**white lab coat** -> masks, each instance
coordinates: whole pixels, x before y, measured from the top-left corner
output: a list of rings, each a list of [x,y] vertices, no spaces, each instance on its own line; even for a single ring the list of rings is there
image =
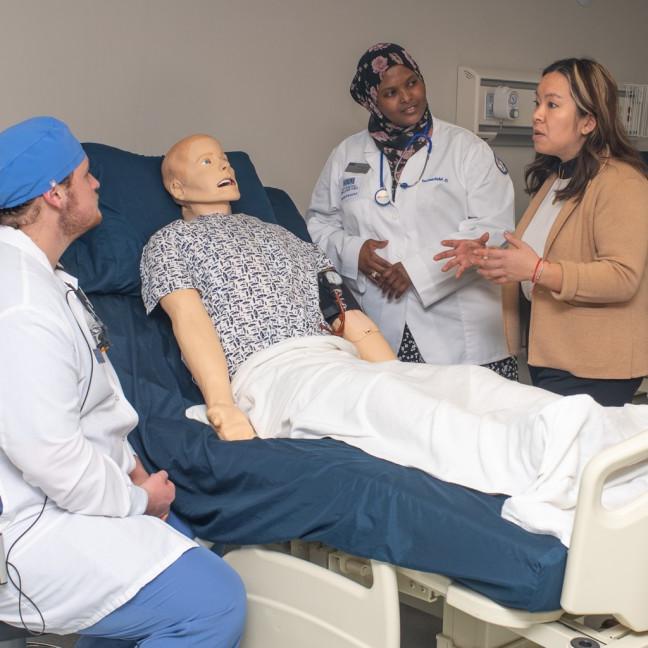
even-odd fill
[[[6,552],[37,517],[47,494],[48,500],[41,518],[14,546],[9,559],[19,571],[23,590],[41,610],[48,632],[70,633],[93,624],[132,598],[140,589],[195,544],[158,519],[141,514],[146,505],[146,495],[127,477],[135,462],[126,437],[137,423],[137,415],[125,398],[114,371],[105,354],[94,355],[96,347],[88,328],[85,310],[66,283],[76,286],[76,279],[59,270],[53,271],[44,253],[24,233],[0,225],[0,360],[0,493],[4,509],[0,521]],[[0,620],[20,626],[17,590],[10,584],[0,587]],[[29,628],[41,630],[38,613],[23,600],[22,614]]]
[[[380,207],[373,198],[380,185],[380,151],[366,130],[345,139],[331,154],[315,187],[307,217],[309,232],[344,276],[363,309],[379,326],[393,349],[398,350],[404,327],[407,323],[425,360],[430,363],[447,364],[465,363],[484,364],[509,356],[504,339],[499,288],[480,278],[472,269],[458,281],[452,273],[441,273],[442,264],[433,260],[434,254],[442,250],[440,240],[452,238],[475,238],[489,231],[491,246],[503,243],[503,232],[514,228],[513,187],[505,166],[497,163],[492,149],[469,131],[435,118],[432,137],[432,150],[422,181],[409,189],[397,189],[395,203]],[[377,252],[391,263],[402,261],[414,286],[398,301],[387,301],[379,289],[358,270],[358,255],[363,242],[368,238],[388,240],[390,244]],[[416,183],[425,162],[427,147],[422,147],[405,165],[399,182]],[[366,173],[345,171],[350,163],[370,165]],[[384,160],[384,186],[390,190],[392,185],[389,164]]]

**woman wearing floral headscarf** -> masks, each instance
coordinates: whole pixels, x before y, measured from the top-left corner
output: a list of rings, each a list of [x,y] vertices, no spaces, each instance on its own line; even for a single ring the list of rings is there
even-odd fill
[[[513,188],[506,168],[485,143],[468,131],[433,117],[427,103],[425,82],[416,62],[401,46],[382,42],[370,48],[361,58],[350,87],[351,97],[370,112],[368,128],[344,140],[331,154],[315,188],[307,217],[310,235],[324,249],[354,293],[363,309],[379,326],[401,360],[442,364],[486,364],[506,377],[517,378],[517,364],[508,355],[504,340],[499,289],[468,270],[457,281],[452,273],[444,273],[432,257],[442,249],[442,239],[477,239],[476,244],[498,245],[504,241],[503,233],[513,228]]]

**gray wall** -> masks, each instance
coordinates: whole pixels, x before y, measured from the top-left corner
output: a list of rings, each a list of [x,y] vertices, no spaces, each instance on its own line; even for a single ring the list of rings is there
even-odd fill
[[[620,81],[648,83],[648,0],[592,0],[587,8],[571,0],[184,0],[0,0],[0,77],[2,85],[0,128],[35,114],[53,114],[67,121],[82,140],[100,141],[149,155],[163,153],[174,141],[191,132],[205,131],[215,134],[227,148],[249,151],[264,182],[288,189],[303,210],[324,161],[336,142],[365,126],[367,114],[348,97],[348,85],[359,57],[366,47],[382,39],[406,45],[422,67],[433,112],[443,119],[454,120],[457,65],[462,64],[535,71],[559,57],[588,55],[603,61]],[[527,200],[521,190],[521,167],[531,158],[531,148],[498,150],[510,167],[516,184],[518,212]]]

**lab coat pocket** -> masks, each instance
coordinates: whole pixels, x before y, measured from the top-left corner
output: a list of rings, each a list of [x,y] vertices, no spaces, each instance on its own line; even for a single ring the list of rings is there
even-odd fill
[[[347,277],[344,278],[344,282],[350,289],[359,300],[359,295],[363,295],[366,291],[368,283],[366,276],[359,271],[357,278],[355,279]]]
[[[374,204],[373,199],[374,194],[378,187],[372,188],[372,179],[370,174],[351,174],[345,173],[341,180],[340,191],[340,201],[344,211],[346,205],[358,203],[366,203],[370,202]]]
[[[85,401],[82,408],[82,414],[85,412],[90,412],[105,401],[114,397],[114,391],[104,363],[99,364],[93,356],[93,364],[92,371],[89,375],[89,385],[84,380],[81,386],[82,392],[81,396]],[[87,396],[83,395],[87,392]]]
[[[416,199],[417,216],[420,224],[433,225],[434,229],[440,233],[442,237],[457,230],[459,223],[463,221],[467,212],[466,193],[462,187],[461,191],[453,190],[452,181],[443,175],[427,177],[418,185]]]

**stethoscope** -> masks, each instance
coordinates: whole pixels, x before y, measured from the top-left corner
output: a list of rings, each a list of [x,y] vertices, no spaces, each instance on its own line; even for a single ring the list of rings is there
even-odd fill
[[[401,189],[407,189],[416,186],[421,182],[427,166],[432,148],[432,140],[429,134],[429,130],[425,130],[414,134],[410,139],[403,150],[394,168],[396,173],[399,168],[405,153],[410,146],[419,138],[424,138],[427,143],[427,149],[425,161],[418,178],[415,182],[411,184],[403,182],[398,185]],[[375,202],[380,206],[386,206],[392,202],[390,193],[386,187],[384,181],[384,152],[381,151],[380,164],[380,185],[374,196]]]

